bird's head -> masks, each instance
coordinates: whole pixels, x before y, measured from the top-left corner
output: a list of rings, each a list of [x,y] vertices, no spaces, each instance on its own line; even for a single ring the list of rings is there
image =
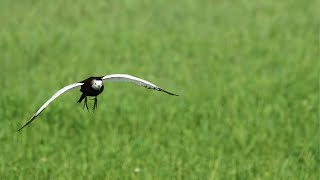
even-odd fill
[[[103,81],[102,80],[98,80],[94,79],[95,80],[92,80],[91,84],[93,89],[96,90],[100,90],[103,85]]]

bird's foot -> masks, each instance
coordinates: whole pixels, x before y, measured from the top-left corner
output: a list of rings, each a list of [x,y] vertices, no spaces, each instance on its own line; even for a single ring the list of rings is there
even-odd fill
[[[94,113],[95,109],[97,109],[97,98],[95,96],[94,101],[93,111]]]
[[[86,107],[87,110],[89,111],[89,110],[87,102],[87,98],[85,98],[84,105],[83,104],[83,109]]]

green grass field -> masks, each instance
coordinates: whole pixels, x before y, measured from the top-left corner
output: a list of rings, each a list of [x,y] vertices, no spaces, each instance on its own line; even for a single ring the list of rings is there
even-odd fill
[[[114,0],[104,1],[18,1],[0,0],[0,74],[1,78],[0,109],[0,179],[212,179],[296,179],[319,180],[320,155],[319,60],[319,1],[265,1],[261,0],[251,1],[180,0],[176,1],[163,0],[145,1]],[[104,75],[112,73],[128,73],[148,80],[180,96],[176,97],[145,89],[129,83],[108,83],[99,98],[98,110],[94,113],[82,109],[82,105],[76,103],[81,94],[78,89],[69,92],[58,98],[29,126],[18,133],[17,129],[27,122],[40,106],[60,88],[93,75]]]

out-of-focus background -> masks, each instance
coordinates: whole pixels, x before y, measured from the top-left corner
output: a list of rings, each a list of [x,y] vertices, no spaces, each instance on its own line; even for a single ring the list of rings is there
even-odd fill
[[[119,0],[97,1],[36,1],[22,1],[0,0],[0,74],[1,80],[0,105],[0,179],[240,179],[319,179],[320,152],[319,147],[319,1],[265,1],[261,0],[249,1],[185,0],[172,1],[166,0],[140,1]],[[143,78],[179,95],[175,97],[126,83],[108,83],[99,98],[98,110],[94,113],[85,111],[77,101],[81,94],[78,90],[71,91],[58,98],[29,126],[18,133],[17,129],[27,122],[40,106],[60,88],[91,76],[105,75],[112,73],[127,73]]]

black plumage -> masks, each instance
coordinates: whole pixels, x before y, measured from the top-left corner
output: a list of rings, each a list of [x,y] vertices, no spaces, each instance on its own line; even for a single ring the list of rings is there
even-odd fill
[[[88,111],[89,109],[87,103],[87,96],[95,96],[94,101],[93,112],[97,107],[97,96],[102,93],[104,89],[104,85],[102,84],[101,88],[97,90],[93,89],[92,85],[94,80],[98,80],[102,81],[102,77],[90,77],[80,82],[81,83],[85,83],[81,86],[80,90],[82,93],[79,100],[78,99],[78,103],[81,103],[83,99],[85,100],[84,103],[84,107],[86,107]]]

